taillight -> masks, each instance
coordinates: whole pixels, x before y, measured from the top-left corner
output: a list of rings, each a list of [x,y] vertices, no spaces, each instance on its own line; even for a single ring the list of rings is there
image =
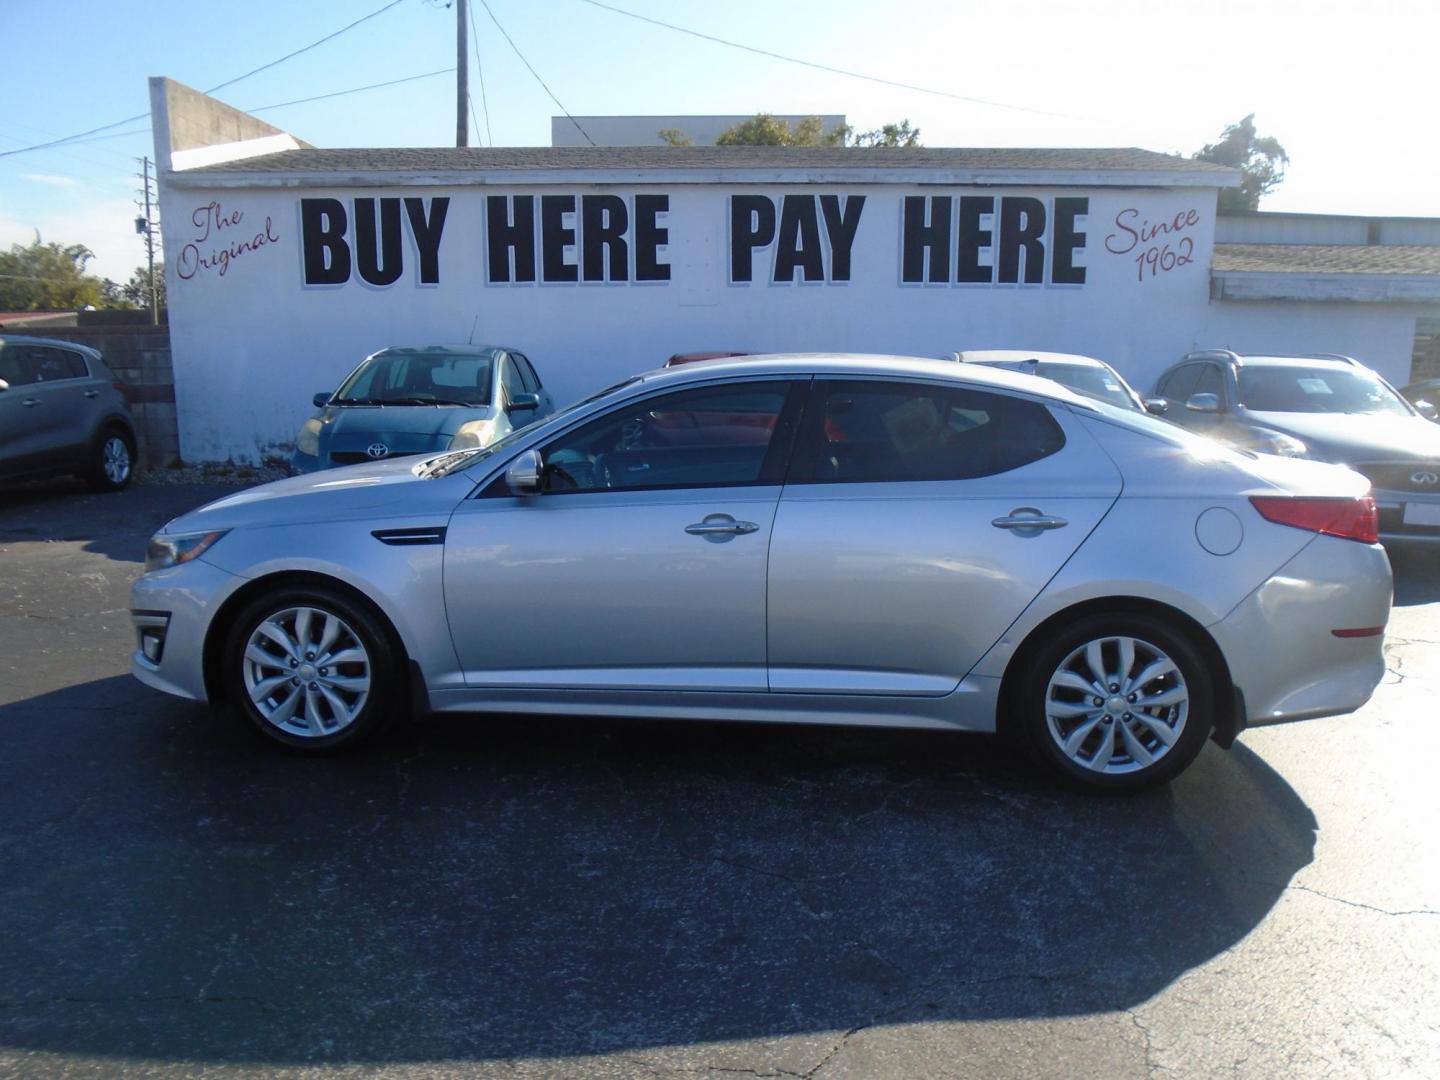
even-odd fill
[[[1272,496],[1254,497],[1250,500],[1258,512],[1269,521],[1331,536],[1367,543],[1378,543],[1378,516],[1373,498],[1369,495],[1355,498],[1333,498]]]

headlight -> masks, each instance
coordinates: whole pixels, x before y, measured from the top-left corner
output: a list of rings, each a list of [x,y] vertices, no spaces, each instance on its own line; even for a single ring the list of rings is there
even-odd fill
[[[228,530],[203,533],[177,534],[158,534],[151,538],[147,547],[145,566],[145,572],[163,569],[191,561],[197,558],[225,535]]]
[[[319,438],[323,423],[317,418],[308,419],[300,430],[297,440],[296,446],[299,453],[309,456],[319,456]]]
[[[1272,432],[1261,435],[1254,449],[1258,452],[1291,457],[1303,457],[1307,455],[1308,448],[1304,442],[1291,436],[1277,432]]]
[[[454,435],[450,446],[451,450],[473,449],[486,447],[495,437],[495,421],[490,419],[467,422],[461,426]]]

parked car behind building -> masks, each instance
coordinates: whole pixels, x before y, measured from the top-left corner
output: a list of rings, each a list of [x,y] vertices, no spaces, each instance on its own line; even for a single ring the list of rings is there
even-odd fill
[[[1120,407],[1142,412],[1163,413],[1166,407],[1159,400],[1145,401],[1113,367],[1101,360],[1077,354],[1018,350],[972,350],[952,354],[957,361],[996,367],[1051,379],[1079,393]]]
[[[74,473],[86,479],[94,490],[112,491],[127,487],[135,470],[137,442],[124,388],[97,350],[67,341],[24,336],[0,335],[0,482]]]
[[[291,462],[292,472],[303,473],[336,466],[456,449],[482,447],[554,411],[552,401],[527,357],[514,348],[476,345],[387,348],[369,356],[332,392],[317,393],[313,400],[318,412],[301,427]]]
[[[1170,402],[1166,417],[1179,425],[1247,450],[1345,464],[1365,475],[1372,483],[1382,539],[1388,542],[1413,541],[1440,543],[1440,430],[1377,374],[1352,358],[1335,355],[1242,355],[1226,350],[1193,352],[1160,376],[1154,393]]]

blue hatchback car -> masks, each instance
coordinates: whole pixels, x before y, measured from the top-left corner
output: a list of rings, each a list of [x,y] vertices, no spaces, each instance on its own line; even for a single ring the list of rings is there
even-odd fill
[[[481,345],[390,347],[368,356],[334,391],[315,394],[314,404],[319,411],[301,427],[291,461],[292,472],[301,473],[407,455],[433,454],[452,449],[482,447],[554,411],[552,401],[527,357],[513,348]]]

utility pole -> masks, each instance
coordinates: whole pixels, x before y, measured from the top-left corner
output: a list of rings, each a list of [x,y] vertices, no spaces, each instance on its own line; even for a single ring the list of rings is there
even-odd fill
[[[144,237],[147,257],[147,288],[152,325],[158,325],[158,301],[155,277],[154,252],[155,238],[154,201],[149,158],[143,156],[142,161],[142,200],[137,200],[137,206],[143,206],[143,216],[137,217],[135,221],[136,232]]]
[[[456,45],[457,50],[456,81],[457,94],[456,101],[456,147],[468,147],[468,40],[467,36],[468,14],[468,0],[456,0],[457,18],[457,28]]]

